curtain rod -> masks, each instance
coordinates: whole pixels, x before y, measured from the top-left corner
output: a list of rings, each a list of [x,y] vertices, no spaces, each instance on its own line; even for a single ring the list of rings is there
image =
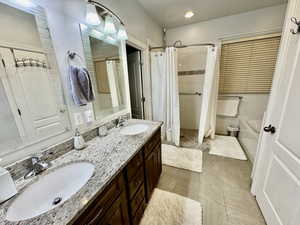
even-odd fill
[[[197,46],[210,46],[215,47],[215,44],[209,43],[204,43],[194,44],[186,45],[182,45],[181,41],[176,41],[173,45],[165,46],[152,47],[148,48],[151,50],[160,49],[164,49],[168,47],[183,48]],[[178,46],[177,43],[180,43]]]

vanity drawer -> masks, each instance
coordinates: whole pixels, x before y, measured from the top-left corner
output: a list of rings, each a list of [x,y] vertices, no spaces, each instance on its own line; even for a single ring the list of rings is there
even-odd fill
[[[93,224],[93,221],[98,220],[95,218],[98,218],[104,215],[107,210],[109,209],[116,199],[120,196],[121,192],[125,189],[125,183],[122,174],[119,174],[96,198],[92,202],[87,208],[82,215],[81,214],[77,220],[73,223],[70,224],[75,225],[82,225]]]
[[[132,220],[133,225],[139,225],[140,222],[143,216],[144,212],[146,208],[146,204],[145,200],[143,200],[138,209]]]
[[[130,182],[134,177],[138,170],[138,169],[142,169],[143,168],[139,168],[143,163],[143,158],[142,151],[139,151],[135,157],[130,161],[127,167],[127,173],[128,181]]]
[[[144,149],[145,158],[149,157],[148,156],[154,149],[158,144],[161,144],[161,134],[160,130],[158,131],[157,131],[151,139],[151,140],[148,141],[145,146]]]
[[[130,200],[133,198],[139,187],[143,184],[144,184],[144,172],[143,167],[140,167],[140,168],[133,179],[129,182],[129,194]]]
[[[137,210],[141,203],[145,198],[145,186],[143,185],[141,185],[138,191],[134,197],[131,201],[130,203],[131,207],[131,215],[135,215]]]

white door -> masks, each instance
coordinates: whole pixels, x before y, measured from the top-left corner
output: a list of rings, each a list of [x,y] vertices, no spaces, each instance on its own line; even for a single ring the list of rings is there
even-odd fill
[[[15,59],[37,59],[48,64],[44,54],[28,52],[19,50],[14,50],[13,52],[9,49],[1,48],[0,53],[4,60],[5,61],[10,89],[18,109],[19,118],[24,129],[25,142],[30,143],[57,135],[65,132],[66,126],[66,122],[63,109],[58,105],[56,96],[53,86],[54,82],[49,74],[48,68],[33,66],[24,66],[16,67]]]
[[[131,102],[132,114],[132,118],[143,119],[143,104],[142,83],[141,65],[140,56],[140,52],[138,51],[133,53],[129,54],[128,59],[128,74],[129,78],[130,94]]]
[[[254,175],[253,189],[256,195],[257,200],[268,225],[300,225],[300,139],[299,135],[300,119],[300,33],[294,35],[290,32],[290,28],[297,29],[290,21],[292,15],[300,20],[300,0],[291,0],[289,5],[279,58],[275,74],[275,78],[270,103],[265,131],[262,137],[262,141],[259,159]],[[267,128],[270,123],[271,127]]]

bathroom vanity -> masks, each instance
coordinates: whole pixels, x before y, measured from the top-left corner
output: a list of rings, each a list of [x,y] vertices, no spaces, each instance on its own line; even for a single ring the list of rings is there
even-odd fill
[[[10,200],[0,205],[0,225],[49,225],[53,224],[66,225],[103,225],[135,225],[139,224],[152,193],[158,182],[162,170],[161,151],[161,122],[157,122],[138,120],[128,120],[127,125],[123,128],[112,128],[105,137],[95,137],[87,142],[88,147],[81,151],[71,150],[51,161],[52,166],[45,172],[28,180],[20,179],[16,181],[17,187],[19,193]],[[51,175],[57,173],[60,169],[80,162],[94,165],[94,170],[93,174],[83,187],[69,198],[65,198],[60,194],[65,191],[68,182],[58,190],[57,185],[42,190],[38,189],[37,196],[34,201],[28,201],[21,205],[17,214],[19,221],[11,221],[7,220],[8,211],[12,205],[34,185]],[[62,197],[62,201],[53,208],[46,211],[42,214],[38,213],[39,205],[47,205],[47,193],[51,194],[52,190],[57,190],[54,197]],[[135,135],[126,135],[122,134],[122,130],[133,125],[139,125],[141,124],[148,126],[147,130],[142,133]],[[23,219],[28,215],[32,215],[32,213],[36,213],[34,217],[27,217],[30,219]],[[22,219],[19,213],[20,209],[25,217]],[[76,178],[81,175],[79,174],[73,177]]]

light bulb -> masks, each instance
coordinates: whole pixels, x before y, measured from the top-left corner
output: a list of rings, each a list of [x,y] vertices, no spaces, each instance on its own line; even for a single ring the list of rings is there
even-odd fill
[[[117,40],[114,38],[110,36],[107,36],[105,39],[105,41],[113,45],[116,45],[117,44]]]
[[[89,3],[87,4],[86,13],[86,22],[91,25],[95,26],[100,24],[101,22],[101,21],[97,12],[95,5]]]
[[[189,11],[185,13],[185,18],[190,18],[194,16],[194,13],[191,11]]]
[[[120,40],[128,40],[128,36],[126,31],[123,25],[122,24],[119,28],[118,35],[117,33],[117,38]]]
[[[116,32],[116,28],[114,24],[114,22],[111,16],[106,16],[105,21],[104,32],[107,34],[115,34]]]

